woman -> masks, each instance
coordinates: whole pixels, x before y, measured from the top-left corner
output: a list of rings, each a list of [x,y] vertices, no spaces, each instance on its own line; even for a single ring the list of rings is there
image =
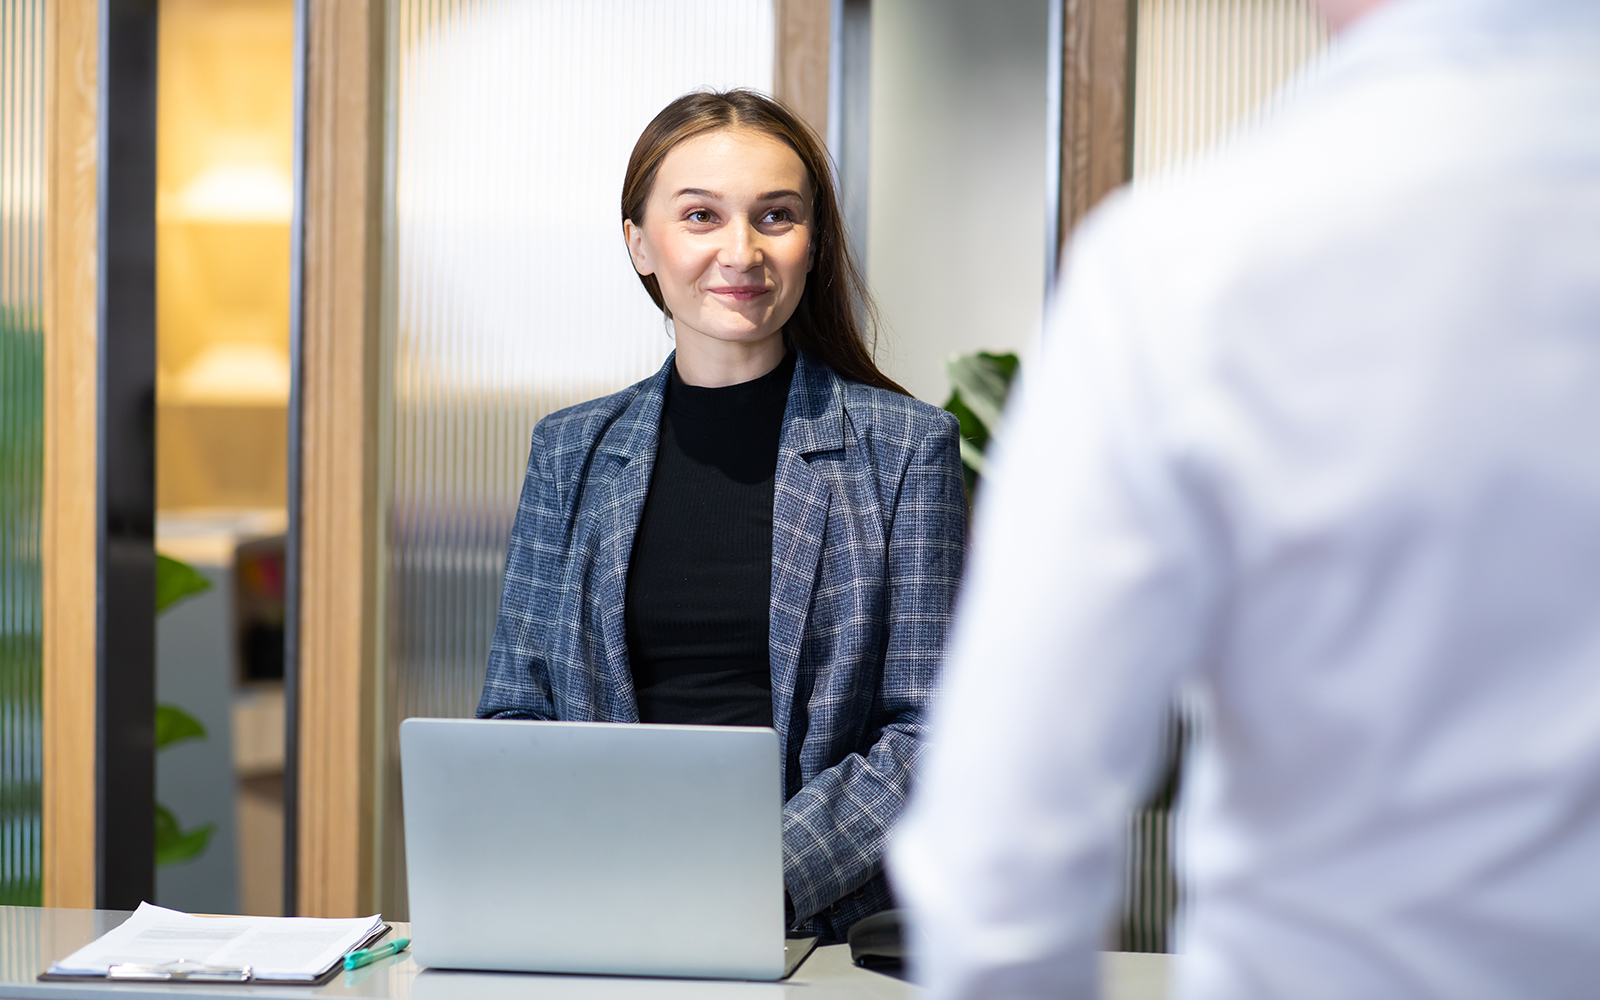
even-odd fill
[[[875,367],[856,317],[867,311],[864,287],[848,254],[826,155],[813,135],[788,109],[751,91],[690,94],[669,104],[645,129],[630,158],[621,199],[628,253],[648,293],[672,322],[677,351],[653,377],[621,392],[555,413],[538,424],[509,551],[503,595],[479,717],[773,726],[782,746],[784,874],[792,925],[837,942],[855,920],[891,904],[881,865],[885,832],[906,798],[963,556],[965,507],[955,418],[911,397]]]

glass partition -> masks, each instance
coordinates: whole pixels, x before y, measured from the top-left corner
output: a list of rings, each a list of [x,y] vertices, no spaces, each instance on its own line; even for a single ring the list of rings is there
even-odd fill
[[[1308,0],[1138,0],[1134,90],[1133,173],[1135,180],[1178,167],[1209,148],[1230,129],[1268,108],[1273,97],[1327,44],[1327,27]]]
[[[46,155],[45,32],[46,0],[7,0],[0,8],[0,905],[38,905],[41,900],[41,592],[40,525],[43,468],[45,192]]]
[[[618,202],[626,161],[639,132],[669,100],[693,88],[747,86],[771,92],[775,21],[769,0],[399,0],[389,7],[389,152],[383,345],[388,397],[383,407],[386,549],[380,738],[384,749],[377,877],[384,914],[406,918],[396,734],[400,719],[413,716],[470,716],[478,699],[499,596],[505,553],[534,423],[556,409],[625,387],[656,370],[673,346],[668,330],[636,279],[623,247]]]

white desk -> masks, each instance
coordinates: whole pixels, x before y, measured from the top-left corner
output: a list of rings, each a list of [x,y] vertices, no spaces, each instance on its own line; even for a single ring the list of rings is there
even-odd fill
[[[40,983],[35,977],[52,963],[124,921],[126,912],[0,906],[0,997],[54,1000],[103,1000],[108,994],[166,996],[198,1000],[369,998],[400,1000],[666,1000],[908,1000],[921,992],[902,981],[852,966],[847,945],[820,948],[807,959],[793,977],[781,983],[722,982],[456,972],[419,969],[408,952],[340,976],[322,987],[63,983]],[[1107,1000],[1158,1000],[1165,996],[1167,961],[1162,955],[1112,954],[1106,955]],[[395,924],[397,934],[408,934],[408,924]]]

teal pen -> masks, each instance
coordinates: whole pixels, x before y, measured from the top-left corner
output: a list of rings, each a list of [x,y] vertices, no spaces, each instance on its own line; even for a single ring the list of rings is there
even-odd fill
[[[345,955],[343,961],[345,970],[355,970],[383,958],[400,952],[406,949],[410,942],[410,938],[398,938],[392,941],[373,948],[353,951]]]

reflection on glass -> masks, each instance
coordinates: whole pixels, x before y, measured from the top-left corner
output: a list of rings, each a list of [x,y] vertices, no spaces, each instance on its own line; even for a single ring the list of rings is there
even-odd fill
[[[618,202],[627,156],[644,125],[671,99],[696,87],[771,89],[774,46],[772,0],[399,0],[390,7],[391,204],[386,222],[385,363],[393,378],[385,420],[389,531],[384,711],[390,758],[386,777],[379,900],[387,917],[405,919],[405,895],[395,731],[408,716],[469,716],[477,703],[499,595],[504,556],[533,426],[547,412],[624,387],[656,370],[673,345],[659,315],[635,279],[623,247]]]
[[[8,0],[0,9],[0,905],[38,905],[41,900],[41,596],[40,521],[43,467],[43,271],[45,251],[45,0]]]
[[[157,700],[193,716],[205,733],[163,749],[157,757],[157,795],[180,837],[213,827],[201,850],[157,868],[157,903],[197,912],[281,913],[283,823],[282,562],[287,476],[289,266],[293,121],[293,0],[161,0],[157,162],[157,451],[158,549],[193,566],[213,587],[175,606],[158,620]]]

